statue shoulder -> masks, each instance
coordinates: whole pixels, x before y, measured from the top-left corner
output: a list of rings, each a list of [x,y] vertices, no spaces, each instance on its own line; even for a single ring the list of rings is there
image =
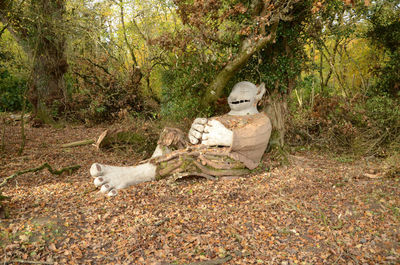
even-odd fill
[[[270,121],[270,119],[268,115],[264,112],[262,112],[258,113],[260,114],[260,119],[266,120]]]

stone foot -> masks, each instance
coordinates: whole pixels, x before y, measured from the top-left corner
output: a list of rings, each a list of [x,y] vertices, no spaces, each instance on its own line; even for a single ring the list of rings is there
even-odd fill
[[[149,163],[142,164],[137,166],[127,167],[120,167],[104,165],[97,163],[93,163],[90,169],[91,176],[95,178],[94,181],[94,185],[97,187],[101,186],[100,191],[103,193],[107,193],[108,196],[114,196],[118,194],[117,190],[121,189],[140,183],[155,180],[156,168],[153,164]]]

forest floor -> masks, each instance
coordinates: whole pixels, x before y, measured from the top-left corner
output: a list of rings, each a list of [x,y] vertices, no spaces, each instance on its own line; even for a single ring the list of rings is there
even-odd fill
[[[8,218],[0,219],[0,264],[28,264],[34,262],[38,264],[256,264],[400,264],[400,177],[384,177],[380,160],[362,159],[353,161],[322,152],[304,151],[291,154],[287,165],[273,167],[268,170],[259,170],[252,177],[213,181],[201,179],[192,179],[176,182],[169,180],[145,183],[120,191],[117,197],[107,198],[95,189],[88,169],[93,162],[117,165],[129,165],[140,159],[132,153],[119,151],[102,152],[89,145],[66,149],[59,148],[61,144],[99,136],[106,126],[87,128],[83,126],[69,126],[63,129],[26,127],[27,144],[22,156],[17,156],[20,140],[19,126],[15,124],[6,127],[5,149],[0,155],[0,180],[18,171],[39,166],[46,162],[57,169],[78,164],[82,167],[71,174],[52,175],[46,170],[19,176],[2,188],[3,194],[11,198],[5,202],[8,212]],[[266,159],[264,169],[271,163]]]

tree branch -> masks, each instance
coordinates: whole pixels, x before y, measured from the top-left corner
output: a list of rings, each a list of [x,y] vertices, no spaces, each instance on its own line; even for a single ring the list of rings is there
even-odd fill
[[[123,2],[124,1],[120,0],[120,4],[119,2],[120,7],[121,25],[122,23],[123,32],[125,41],[131,54],[132,59],[134,63],[134,66],[138,66],[137,60],[134,53],[133,49],[129,42],[127,37],[125,24],[124,19],[124,13]]]
[[[9,26],[9,23],[7,23],[0,31],[0,39],[2,35]]]
[[[59,170],[54,170],[47,162],[40,166],[40,167],[28,169],[27,170],[19,171],[15,173],[10,176],[5,178],[0,184],[0,188],[6,185],[8,181],[20,175],[31,172],[36,172],[44,169],[47,168],[50,173],[54,175],[60,175],[64,172],[67,171],[71,173],[71,172],[76,170],[80,168],[82,166],[77,165],[63,168]]]
[[[217,75],[208,87],[204,99],[203,104],[208,105],[213,102],[217,100],[221,95],[224,88],[229,81],[240,68],[247,63],[247,62],[252,55],[263,48],[269,43],[275,41],[276,33],[279,22],[277,22],[271,26],[269,35],[261,38],[255,41],[253,37],[249,37],[242,42],[241,48],[237,56],[224,67]]]

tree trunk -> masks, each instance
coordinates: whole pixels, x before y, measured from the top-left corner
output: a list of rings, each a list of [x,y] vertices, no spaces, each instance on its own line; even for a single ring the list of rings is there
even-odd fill
[[[34,59],[33,71],[31,80],[29,82],[28,100],[29,100],[33,107],[33,111],[35,116],[47,123],[64,111],[66,101],[65,94],[64,75],[68,67],[63,51],[49,45],[48,50],[43,53]]]
[[[285,123],[287,112],[287,96],[284,94],[280,94],[277,90],[273,90],[275,91],[266,99],[266,106],[265,111],[267,115],[270,119],[272,124],[273,131],[271,137],[270,144],[272,145],[274,144],[279,146],[283,146],[285,142],[284,138],[286,130]]]
[[[244,66],[252,55],[263,48],[268,44],[275,40],[276,33],[279,22],[277,22],[271,26],[271,30],[269,35],[262,38],[256,41],[249,37],[242,42],[242,46],[238,54],[232,61],[228,62],[226,66],[219,72],[208,87],[205,94],[203,102],[203,106],[208,106],[214,102],[221,97],[224,88],[233,76],[239,71],[242,66]]]
[[[2,22],[8,25],[8,29],[24,49],[32,61],[32,67],[31,74],[28,81],[28,99],[33,107],[33,115],[46,122],[50,122],[63,111],[66,104],[64,76],[67,70],[68,66],[65,54],[66,43],[65,38],[65,29],[62,28],[64,19],[66,0],[34,0],[28,1],[23,5],[24,1],[17,7],[13,1],[0,0],[0,17]]]
[[[50,121],[65,110],[66,98],[64,76],[67,70],[68,66],[65,54],[66,44],[62,23],[65,12],[65,0],[39,0],[31,3],[41,14],[42,19],[37,22],[36,40],[30,41],[30,47],[34,56],[33,69],[32,78],[29,85],[28,99],[33,106],[34,114],[40,119],[46,122]]]

